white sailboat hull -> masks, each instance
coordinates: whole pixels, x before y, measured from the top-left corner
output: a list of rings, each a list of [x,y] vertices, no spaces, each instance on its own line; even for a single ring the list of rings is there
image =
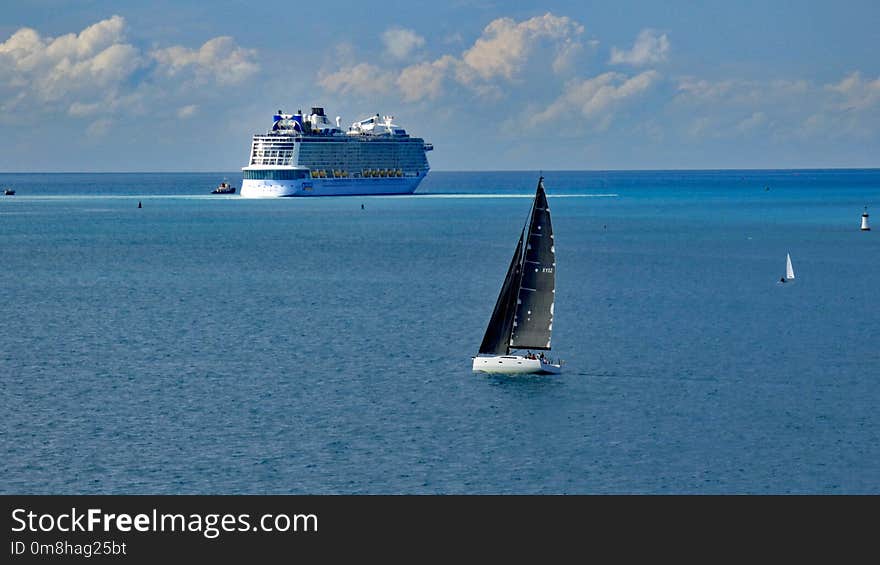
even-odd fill
[[[473,372],[505,374],[559,374],[561,371],[561,364],[553,364],[548,361],[543,361],[540,359],[530,359],[523,356],[507,355],[503,356],[477,356],[473,358]]]

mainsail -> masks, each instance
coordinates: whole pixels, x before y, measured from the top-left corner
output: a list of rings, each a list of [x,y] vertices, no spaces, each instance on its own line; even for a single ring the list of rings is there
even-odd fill
[[[528,229],[519,284],[518,298],[509,347],[519,349],[550,350],[555,293],[555,249],[549,208],[541,176],[539,180]]]
[[[527,228],[521,234],[479,350],[479,354],[507,355],[513,349],[550,350],[555,291],[555,252],[550,214],[541,176],[539,181]]]
[[[786,265],[786,279],[790,280],[795,278],[795,277],[791,261],[790,254],[787,254]]]
[[[563,361],[553,362],[542,353],[538,356],[531,352],[512,353],[514,349],[551,350],[551,337],[554,311],[556,262],[554,240],[548,204],[543,184],[543,177],[540,177],[531,209],[521,233],[479,350],[479,355],[473,356],[473,372],[504,374],[560,374]]]

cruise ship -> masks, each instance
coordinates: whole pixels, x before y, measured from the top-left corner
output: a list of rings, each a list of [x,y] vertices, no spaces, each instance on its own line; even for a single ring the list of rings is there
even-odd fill
[[[340,126],[341,118],[337,116],[332,124],[321,107],[312,107],[310,114],[304,115],[301,110],[294,114],[287,114],[280,110],[273,116],[273,125],[267,133],[253,135],[249,163],[242,169],[243,175],[240,196],[253,198],[270,197],[405,194],[412,194],[429,171],[426,153],[434,147],[420,138],[410,136],[405,129],[393,123],[393,116],[377,114],[353,123],[344,131]]]

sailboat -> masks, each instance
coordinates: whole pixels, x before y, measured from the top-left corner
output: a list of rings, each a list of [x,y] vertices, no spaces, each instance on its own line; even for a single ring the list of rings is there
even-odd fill
[[[795,278],[794,272],[790,256],[787,252],[786,263],[786,272],[785,276],[780,279],[780,283],[783,283],[793,281]]]
[[[554,310],[556,266],[554,240],[549,209],[541,175],[538,183],[528,222],[522,231],[477,355],[473,359],[473,372],[512,374],[542,373],[557,374],[561,372],[561,362],[553,362],[542,353],[551,349],[551,336]],[[528,353],[512,353],[512,350],[526,350]],[[540,355],[533,354],[532,350],[541,351]]]

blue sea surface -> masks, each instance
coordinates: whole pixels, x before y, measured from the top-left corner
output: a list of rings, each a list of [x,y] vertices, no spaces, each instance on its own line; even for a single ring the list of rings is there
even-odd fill
[[[880,493],[880,170],[804,170],[794,171],[544,172],[554,225],[558,270],[552,356],[566,360],[560,376],[502,377],[471,373],[471,366],[533,196],[538,172],[431,172],[413,196],[252,200],[208,194],[222,179],[240,187],[241,173],[0,174],[0,187],[15,188],[16,196],[0,196],[0,422],[0,493],[255,493]],[[865,205],[876,219],[874,232],[858,230]],[[780,284],[789,252],[797,278],[793,284]]]

